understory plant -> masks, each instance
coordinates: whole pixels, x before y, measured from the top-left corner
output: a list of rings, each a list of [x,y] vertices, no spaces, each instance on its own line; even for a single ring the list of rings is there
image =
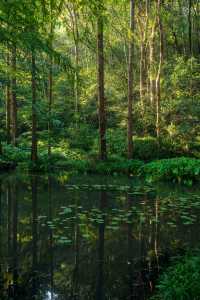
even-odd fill
[[[196,300],[200,299],[200,252],[196,250],[196,253],[190,254],[185,255],[184,257],[180,258],[173,263],[160,277],[158,283],[156,287],[156,294],[150,300]]]
[[[191,158],[183,157],[179,157],[181,158],[176,158],[159,160],[151,162],[145,165],[141,170],[141,174],[145,176],[146,180],[150,182],[155,181],[161,180],[165,180],[174,182],[183,183],[188,185],[192,185],[192,183],[200,179],[200,159]]]

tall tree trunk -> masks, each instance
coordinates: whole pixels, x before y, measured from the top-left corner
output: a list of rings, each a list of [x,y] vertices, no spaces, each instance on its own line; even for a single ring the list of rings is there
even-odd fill
[[[156,92],[155,72],[155,33],[156,21],[153,25],[151,34],[150,38],[149,47],[149,82],[150,102],[152,106],[155,104]]]
[[[78,42],[76,39],[75,44],[75,63],[76,67],[75,74],[74,89],[75,97],[75,112],[76,124],[76,128],[78,124],[79,105],[79,70],[78,72],[79,66],[79,51]]]
[[[192,6],[192,0],[189,0],[189,6],[188,21],[188,32],[189,48],[189,53],[191,57],[192,54],[192,18],[191,14]]]
[[[98,84],[98,92],[99,114],[99,130],[100,144],[99,155],[101,160],[106,160],[107,156],[106,137],[106,105],[104,89],[104,30],[103,17],[100,9],[97,20],[97,52]]]
[[[144,24],[141,29],[141,36],[140,55],[140,99],[142,104],[144,105],[145,89],[146,77],[145,79],[146,71],[146,47],[147,37],[148,23],[149,5],[149,0],[146,0],[145,7],[146,5],[145,12],[145,19]]]
[[[158,141],[159,141],[160,137],[160,113],[161,115],[160,109],[161,109],[160,105],[161,97],[160,84],[161,74],[163,62],[163,51],[164,53],[163,44],[163,29],[161,17],[161,0],[158,0],[158,18],[159,36],[159,40],[160,38],[159,45],[159,64],[157,76],[156,81],[156,133]]]
[[[144,41],[141,42],[140,51],[140,99],[142,106],[143,110],[144,109],[144,105],[145,91],[145,45]]]
[[[7,143],[8,145],[11,141],[11,92],[10,77],[8,73],[7,78],[6,95],[6,133]],[[7,49],[7,66],[9,69],[10,65],[10,56],[9,49]]]
[[[52,119],[51,121],[52,116],[52,112],[53,94],[53,61],[52,54],[50,54],[50,58],[49,75],[49,96],[48,113],[49,113],[48,120],[48,155],[50,158],[51,154],[51,129]],[[53,28],[52,11],[52,2],[51,4],[51,16],[50,33],[50,45],[52,51],[53,45]]]
[[[78,11],[78,7],[77,5],[73,3],[72,5],[67,5],[67,8],[69,13],[72,29],[74,44],[74,49],[75,63],[74,82],[74,93],[75,105],[75,109],[74,113],[76,129],[78,127],[79,109],[79,36],[78,17],[79,19]]]
[[[36,101],[36,70],[35,55],[35,51],[33,48],[32,53],[32,140],[31,159],[33,163],[34,161],[34,164],[37,160],[37,120]]]
[[[50,58],[49,76],[49,95],[48,112],[49,113],[48,120],[48,155],[50,158],[51,154],[51,134],[52,114],[52,110],[53,94],[53,77],[52,60],[52,55]]]
[[[75,82],[74,86],[75,98],[75,110],[76,124],[76,128],[78,124],[78,123],[79,105],[80,107],[79,98],[79,37],[78,20],[78,14],[76,10],[76,6],[75,8],[73,4],[74,27],[73,30],[75,49],[75,67],[76,65],[75,72]]]
[[[17,87],[16,78],[16,47],[15,43],[12,47],[12,56],[11,60],[12,74],[12,78],[11,82],[12,86],[12,144],[16,146],[17,130],[17,100],[16,91]]]
[[[145,17],[144,26],[140,29],[142,30],[141,37],[140,56],[140,99],[142,107],[142,118],[144,117],[145,109],[145,97],[148,89],[147,86],[147,37],[149,13],[149,0],[146,0],[145,7]],[[145,132],[145,127],[144,130]]]
[[[127,142],[128,146],[127,153],[128,159],[132,159],[133,157],[133,139],[132,141],[133,135],[133,103],[134,97],[133,92],[134,94],[133,85],[133,74],[134,54],[134,27],[135,7],[135,2],[134,0],[130,0],[130,32],[131,34],[129,44],[129,53],[128,72],[128,115],[127,134]]]

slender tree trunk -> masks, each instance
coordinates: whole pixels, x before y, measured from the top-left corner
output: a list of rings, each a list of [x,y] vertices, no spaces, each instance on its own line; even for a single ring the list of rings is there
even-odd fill
[[[99,155],[101,160],[106,160],[107,156],[106,137],[106,105],[104,89],[104,30],[103,17],[100,10],[97,21],[97,58],[98,78],[98,92],[99,112],[99,126],[100,146],[100,151]]]
[[[144,108],[144,104],[145,90],[145,61],[144,63],[145,57],[145,48],[144,50],[145,46],[144,41],[141,42],[140,51],[140,100],[142,104],[142,108]]]
[[[146,0],[146,12],[144,26],[142,29],[143,32],[142,33],[140,51],[140,100],[142,104],[142,108],[144,113],[144,101],[146,93],[147,88],[146,87],[146,70],[147,72],[146,60],[147,50],[146,52],[147,36],[148,25],[149,11],[149,0]]]
[[[191,57],[192,54],[192,18],[191,14],[192,6],[192,0],[189,0],[189,6],[188,21],[188,33],[189,49],[189,53]]]
[[[75,44],[75,62],[76,66],[75,75],[74,87],[75,99],[75,112],[76,124],[76,128],[78,124],[79,105],[79,70],[78,72],[79,66],[79,51],[78,42],[76,39]]]
[[[133,157],[133,139],[132,141],[133,135],[133,103],[134,99],[133,78],[133,74],[134,54],[134,36],[133,38],[134,32],[134,27],[135,7],[135,2],[134,0],[130,0],[130,31],[131,35],[129,43],[129,53],[128,72],[128,115],[127,134],[127,138],[128,146],[127,153],[128,159],[132,159]]]
[[[53,78],[52,61],[52,56],[50,59],[49,77],[49,100],[48,111],[49,115],[48,118],[49,116],[48,125],[48,155],[50,158],[51,154],[51,129],[52,125],[51,127],[52,119],[51,121],[52,115],[52,110],[53,94]]]
[[[159,45],[159,64],[157,76],[156,81],[156,133],[158,141],[159,141],[160,137],[160,117],[161,111],[160,113],[161,107],[160,108],[161,97],[160,84],[161,74],[163,62],[163,51],[164,53],[163,44],[163,29],[161,17],[161,0],[158,0],[158,18],[159,36],[160,40]]]
[[[79,37],[78,18],[79,16],[76,10],[76,8],[73,4],[73,9],[74,25],[73,32],[74,36],[75,52],[75,67],[76,65],[75,72],[75,82],[74,86],[75,100],[75,110],[76,124],[76,128],[78,124],[78,116],[80,107],[79,98]]]
[[[6,130],[7,144],[10,144],[11,140],[11,91],[10,78],[9,74],[8,74],[6,90]],[[10,58],[9,49],[7,49],[7,66],[9,69],[10,65]]]
[[[53,94],[53,61],[52,54],[50,54],[50,58],[49,75],[49,97],[48,114],[49,112],[48,121],[48,155],[50,158],[51,154],[51,129],[52,119],[51,121],[52,116],[52,112]],[[50,40],[51,49],[52,51],[53,43],[53,24],[51,19]],[[51,13],[52,15],[52,12]],[[51,17],[52,19],[52,16]]]
[[[14,44],[12,48],[12,56],[11,60],[12,72],[12,78],[11,82],[12,86],[12,144],[16,146],[17,130],[17,100],[16,91],[17,87],[16,76],[16,45]]]
[[[32,53],[32,141],[31,158],[32,162],[36,162],[37,160],[37,120],[36,101],[36,70],[35,55],[35,51],[33,48]]]
[[[150,98],[150,102],[152,106],[155,104],[156,90],[155,73],[155,23],[152,28],[152,30],[149,45],[149,78]]]

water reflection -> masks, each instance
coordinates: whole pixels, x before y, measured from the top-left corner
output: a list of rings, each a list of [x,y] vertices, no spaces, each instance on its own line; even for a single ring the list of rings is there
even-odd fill
[[[131,186],[131,181],[121,186],[121,182],[110,183],[106,180],[97,186],[96,181],[101,179],[94,178],[94,183],[87,183],[90,179],[84,178],[77,184],[80,178],[76,178],[61,184],[55,178],[30,176],[19,177],[12,175],[4,178],[0,177],[0,300],[27,300],[34,299],[41,300],[70,299],[74,300],[91,299],[101,300],[114,299],[118,300],[147,299],[154,288],[155,279],[162,268],[167,262],[172,253],[183,251],[187,245],[194,246],[198,245],[199,225],[200,195],[191,191],[183,192],[172,190],[161,193],[143,185]]]

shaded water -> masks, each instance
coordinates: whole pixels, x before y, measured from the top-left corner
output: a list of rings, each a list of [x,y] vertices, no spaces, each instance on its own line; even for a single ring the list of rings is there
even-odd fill
[[[155,279],[162,268],[168,261],[170,256],[179,253],[188,247],[192,248],[199,245],[200,219],[200,193],[197,187],[193,190],[171,185],[151,187],[133,179],[86,176],[75,177],[68,174],[61,174],[55,177],[45,176],[34,176],[12,173],[0,175],[0,299],[11,299],[24,300],[31,299],[54,300],[75,299],[79,300],[86,299],[110,300],[127,299],[147,299],[154,287]]]

